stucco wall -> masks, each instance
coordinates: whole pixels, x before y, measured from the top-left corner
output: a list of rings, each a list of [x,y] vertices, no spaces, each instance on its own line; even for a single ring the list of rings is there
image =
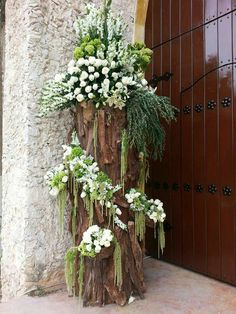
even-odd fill
[[[60,113],[48,118],[38,118],[38,100],[43,83],[58,71],[63,70],[71,57],[74,38],[73,29],[73,23],[76,17],[82,9],[85,1],[71,0],[8,0],[6,6],[5,66],[3,112],[3,200],[2,245],[3,249],[2,264],[2,291],[4,300],[22,294],[38,286],[43,287],[53,286],[64,281],[63,274],[63,259],[65,251],[70,242],[68,232],[61,237],[57,225],[57,217],[56,204],[50,197],[43,181],[43,176],[48,168],[55,165],[60,159],[61,145],[67,141],[67,135],[71,128],[72,122],[69,112]],[[125,18],[129,23],[128,37],[132,39],[133,25],[133,20],[135,12],[135,0],[114,0],[113,6],[117,11],[123,9]],[[93,1],[99,3],[102,1]]]

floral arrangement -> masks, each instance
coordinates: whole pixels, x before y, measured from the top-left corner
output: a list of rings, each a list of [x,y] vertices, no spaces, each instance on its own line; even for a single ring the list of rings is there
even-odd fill
[[[117,227],[124,231],[128,230],[127,226],[120,218],[123,213],[116,202],[116,192],[128,202],[128,210],[134,212],[135,228],[136,237],[143,241],[145,232],[145,222],[147,218],[158,224],[158,241],[160,249],[163,250],[165,243],[163,224],[165,217],[163,203],[159,200],[148,199],[144,192],[144,188],[147,176],[148,165],[147,157],[161,157],[164,148],[165,132],[161,122],[161,118],[167,122],[175,119],[175,109],[170,103],[169,98],[156,95],[155,90],[149,86],[145,78],[145,71],[151,61],[152,51],[141,42],[129,43],[124,39],[127,27],[123,20],[121,15],[116,15],[110,10],[111,0],[104,0],[104,7],[97,8],[91,4],[87,5],[86,14],[77,20],[74,25],[76,33],[76,46],[73,53],[73,59],[69,62],[66,73],[57,73],[53,79],[48,81],[43,88],[41,100],[41,115],[46,116],[56,111],[60,111],[69,108],[85,108],[89,106],[101,111],[109,110],[109,114],[115,114],[119,109],[125,111],[127,123],[121,133],[120,180],[119,185],[114,185],[108,175],[99,169],[96,153],[98,120],[96,113],[93,121],[92,132],[94,151],[94,157],[90,155],[80,146],[77,136],[73,135],[71,145],[63,145],[64,153],[62,163],[46,173],[45,178],[50,194],[58,199],[60,221],[63,228],[64,213],[66,202],[69,197],[72,208],[71,213],[71,228],[74,246],[69,249],[65,257],[65,272],[68,289],[72,292],[74,283],[79,276],[80,295],[83,289],[84,259],[93,259],[106,248],[113,246],[114,272],[115,284],[120,288],[122,284],[121,253],[121,247],[114,234]],[[126,193],[125,181],[128,165],[128,155],[131,148],[138,154],[140,163],[139,180],[136,189],[131,189]],[[76,242],[78,231],[78,225],[77,215],[80,215],[78,197],[82,198],[88,217],[88,229],[84,232],[80,243]],[[98,222],[94,217],[94,212],[97,208],[104,219],[101,227]],[[78,275],[75,265],[79,255],[80,261]]]
[[[84,259],[84,257],[94,258],[101,252],[102,248],[108,248],[113,245],[114,247],[114,252],[113,257],[114,263],[115,281],[117,286],[121,288],[122,282],[122,274],[121,251],[120,246],[114,235],[110,229],[102,228],[97,225],[91,225],[83,234],[82,240],[78,247],[73,247],[69,249],[65,257],[65,261],[66,263],[65,268],[66,280],[69,293],[71,293],[75,275],[74,270],[74,265],[75,259],[79,253],[80,257],[80,267],[79,274],[80,294],[82,293],[83,285]]]
[[[148,199],[145,194],[132,188],[129,192],[125,194],[125,198],[130,205],[130,210],[135,213],[135,225],[136,235],[139,236],[140,240],[144,238],[146,226],[146,221],[145,223],[146,217],[152,220],[155,225],[158,221],[158,234],[159,248],[163,251],[165,245],[165,241],[163,223],[165,219],[166,215],[164,211],[163,204],[159,199]],[[155,232],[155,227],[154,230]]]
[[[60,211],[59,218],[63,227],[65,205],[67,198],[67,189],[70,189],[75,198],[77,198],[78,190],[82,190],[80,195],[83,200],[89,216],[89,224],[92,225],[93,219],[94,205],[99,203],[102,209],[102,214],[105,207],[105,214],[109,216],[109,222],[112,216],[113,219],[113,223],[125,231],[128,227],[118,218],[122,213],[119,207],[114,202],[114,195],[122,186],[113,186],[111,181],[105,173],[99,170],[97,163],[91,155],[87,156],[85,151],[81,147],[78,142],[77,136],[73,132],[73,139],[71,145],[63,145],[64,152],[63,159],[63,163],[47,172],[45,179],[49,189],[49,193],[53,196],[57,197]]]

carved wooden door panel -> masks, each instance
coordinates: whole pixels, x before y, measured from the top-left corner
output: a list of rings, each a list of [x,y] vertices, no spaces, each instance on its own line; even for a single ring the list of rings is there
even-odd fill
[[[158,197],[164,201],[167,214],[166,233],[166,248],[163,259],[232,284],[236,284],[236,132],[235,88],[236,82],[236,0],[150,0],[146,28],[146,44],[153,49],[154,55],[153,62],[147,74],[150,79],[154,74],[160,75],[166,72],[173,72],[173,77],[168,81],[163,81],[158,84],[157,93],[171,97],[172,104],[178,107],[180,111],[177,118],[177,122],[165,127],[167,136],[165,154],[162,161],[151,162],[150,179],[147,189],[149,196]],[[150,232],[147,238],[147,249],[154,257],[156,253],[156,244]]]

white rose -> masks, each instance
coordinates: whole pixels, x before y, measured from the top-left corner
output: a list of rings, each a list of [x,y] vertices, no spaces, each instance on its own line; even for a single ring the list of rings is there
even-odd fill
[[[99,245],[95,246],[95,251],[96,253],[100,253],[101,249],[101,247],[102,246]]]
[[[80,58],[79,60],[78,58],[77,65],[80,66],[84,65],[85,58],[84,60],[84,58]]]
[[[85,66],[89,66],[89,61],[87,60],[85,60],[84,63]]]
[[[109,71],[109,68],[107,67],[103,67],[102,72],[103,75],[107,75]]]
[[[79,94],[79,96],[78,94],[76,98],[78,102],[82,102],[84,100],[84,96],[81,94]]]
[[[74,91],[75,96],[76,95],[80,94],[81,90],[80,88],[76,88]]]
[[[94,75],[95,78],[99,78],[100,74],[97,72],[95,72]]]
[[[115,80],[119,79],[118,78],[118,73],[114,72],[113,71],[112,76],[114,79]]]
[[[116,67],[116,65],[115,61],[112,61],[111,63],[111,67],[112,69]]]
[[[88,68],[88,72],[91,73],[95,71],[95,68],[93,66],[89,66]]]
[[[86,248],[88,252],[91,252],[92,247],[91,246],[89,243],[87,246],[86,244]]]
[[[111,202],[109,200],[106,204],[106,207],[109,208],[111,207]]]
[[[88,73],[86,71],[82,71],[82,72],[80,76],[80,80],[84,80],[88,78]]]
[[[105,247],[109,247],[110,245],[110,241],[105,241],[104,244]]]
[[[118,207],[116,210],[116,214],[119,215],[123,214],[122,213],[120,209]]]
[[[94,94],[93,93],[89,93],[88,96],[89,100],[90,99],[94,98]]]
[[[80,198],[85,198],[86,196],[86,194],[83,190],[80,196],[82,197]]]
[[[90,74],[89,76],[89,80],[92,81],[95,79],[94,75]]]
[[[86,86],[86,82],[85,81],[81,81],[80,84],[81,87],[85,87]]]
[[[142,79],[141,82],[141,83],[143,86],[147,86],[148,83],[146,79]]]
[[[59,193],[59,189],[55,187],[54,187],[50,190],[49,194],[50,192],[50,195],[55,196],[57,196]]]
[[[65,176],[62,178],[62,182],[65,183],[68,181],[68,176]]]
[[[88,85],[88,87],[87,85],[85,89],[86,93],[90,93],[92,89],[92,87]]]
[[[119,90],[120,89],[124,86],[123,85],[121,82],[117,82],[115,85],[115,88],[116,86]]]
[[[95,63],[96,59],[94,56],[90,56],[88,60],[89,60],[89,63],[93,65]]]
[[[110,82],[110,80],[106,78],[107,79],[104,79],[103,83],[105,86],[109,86]]]
[[[93,84],[93,90],[97,90],[98,88],[98,84]]]
[[[96,67],[100,67],[102,64],[102,60],[100,59],[96,59],[95,64]]]

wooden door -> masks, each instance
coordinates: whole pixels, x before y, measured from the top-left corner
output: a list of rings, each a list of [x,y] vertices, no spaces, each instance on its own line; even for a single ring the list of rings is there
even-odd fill
[[[177,118],[177,122],[165,127],[167,136],[165,154],[161,162],[157,161],[151,163],[150,180],[147,189],[148,196],[157,197],[163,200],[167,214],[166,235],[166,247],[163,259],[232,284],[236,284],[236,201],[235,197],[236,173],[236,114],[235,110],[236,60],[236,0],[150,0],[146,28],[146,44],[153,49],[154,55],[153,62],[147,74],[150,79],[154,74],[160,75],[166,72],[170,72],[174,74],[170,80],[159,83],[157,94],[170,96],[172,102],[180,111]],[[156,241],[149,232],[147,239],[147,248],[150,254],[156,255]]]

